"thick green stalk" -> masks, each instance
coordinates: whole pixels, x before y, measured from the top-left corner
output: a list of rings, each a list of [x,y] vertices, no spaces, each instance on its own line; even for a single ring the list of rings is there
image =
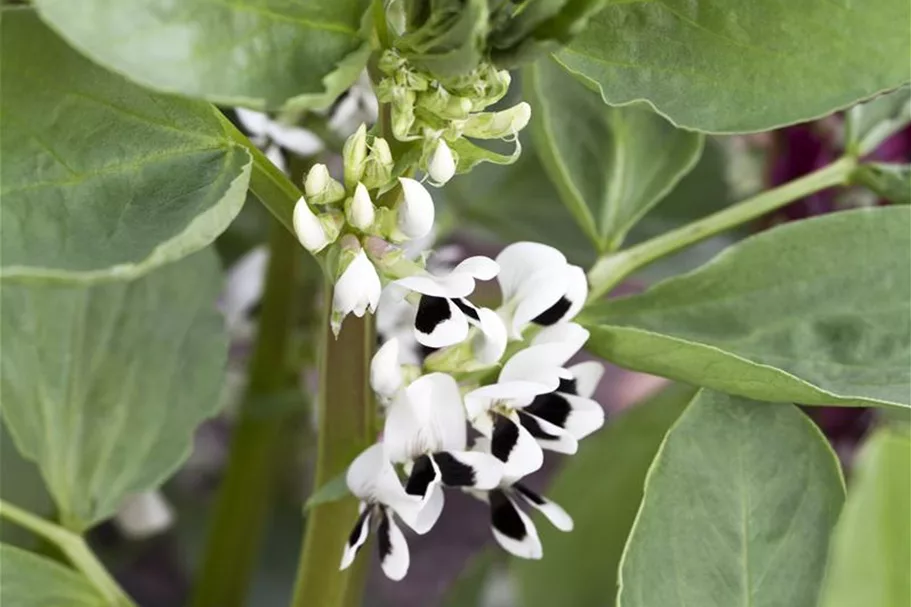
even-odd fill
[[[369,386],[369,365],[375,342],[372,317],[357,318],[349,314],[337,339],[332,334],[329,321],[331,310],[331,285],[327,285],[323,319],[324,335],[320,362],[318,447],[314,484],[314,491],[345,472],[354,457],[375,440],[376,426],[373,396]],[[351,569],[342,572],[338,570],[344,545],[357,516],[357,502],[352,496],[341,500],[317,505],[309,512],[292,605],[294,607],[345,607],[359,604],[365,578],[356,569],[365,565],[364,558]]]
[[[714,214],[666,233],[622,251],[603,257],[593,266],[588,275],[590,286],[590,301],[600,298],[637,270],[661,258],[698,242],[762,216],[801,198],[826,188],[845,183],[856,165],[856,159],[845,157],[830,165],[779,187],[769,190]]]
[[[82,537],[64,528],[43,519],[0,499],[0,518],[4,518],[30,531],[57,546],[70,561],[98,591],[108,604],[114,606],[130,606],[134,604],[95,556]]]
[[[280,462],[283,430],[287,425],[287,416],[279,412],[263,412],[267,400],[287,393],[296,384],[297,366],[289,357],[289,342],[292,336],[297,309],[295,293],[300,247],[293,235],[277,222],[273,222],[270,237],[270,259],[266,276],[258,334],[249,369],[249,385],[233,434],[226,473],[218,494],[194,597],[195,607],[239,607],[244,604],[271,509]]]

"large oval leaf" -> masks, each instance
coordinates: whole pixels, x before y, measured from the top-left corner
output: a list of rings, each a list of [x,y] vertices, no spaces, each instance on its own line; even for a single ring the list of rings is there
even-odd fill
[[[689,0],[625,1],[613,0],[566,49],[558,54],[559,61],[586,80],[598,85],[608,104],[624,104],[643,99],[680,126],[710,132],[741,132],[765,130],[818,117],[909,81],[907,58],[911,52],[911,39],[908,35],[911,7],[905,0],[872,0],[863,3],[833,2],[795,2],[788,0]]]
[[[207,250],[130,282],[114,282],[95,285],[65,285],[51,283],[5,284],[1,292],[3,345],[0,366],[4,419],[21,453],[37,462],[66,526],[78,532],[116,511],[124,495],[156,486],[187,456],[196,424],[215,412],[222,383],[227,346],[221,318],[214,306],[220,287],[220,272],[214,253]]]
[[[51,560],[5,544],[0,544],[0,560],[4,564],[0,570],[0,602],[6,607],[37,607],[54,606],[81,607],[106,607],[110,605],[82,575]]]
[[[593,331],[587,346],[594,352],[619,365],[757,399],[812,404],[894,405],[911,406],[911,279],[906,261],[911,257],[911,209],[903,206],[845,212],[784,225],[738,243],[695,272],[660,283],[641,295],[604,302],[588,312],[582,321]]]
[[[356,79],[366,64],[369,51],[357,32],[370,0],[296,0],[235,0],[231,2],[206,0],[85,0],[75,3],[65,0],[36,0],[41,16],[75,47],[95,61],[151,88],[230,105],[241,105],[264,110],[283,106],[326,106]]]
[[[606,607],[614,605],[620,558],[642,498],[646,473],[667,431],[695,395],[695,388],[672,386],[621,414],[602,431],[588,440],[577,455],[565,463],[565,467],[547,491],[547,496],[563,506],[572,516],[575,524],[572,534],[558,531],[546,521],[537,526],[545,552],[544,561],[515,560],[513,564],[524,607],[552,607],[562,605],[577,607]]]
[[[225,229],[244,203],[251,161],[247,152],[227,136],[215,110],[211,105],[153,94],[92,64],[68,47],[29,10],[18,9],[3,11],[0,61],[3,77],[0,111],[3,117],[0,221],[4,225],[0,252],[2,277],[39,277],[83,280],[134,276],[204,247]]]
[[[822,604],[826,607],[894,607],[911,604],[911,547],[908,540],[911,536],[911,439],[905,429],[880,429],[869,438],[856,462],[846,504],[835,531]]]
[[[619,247],[630,228],[657,203],[694,167],[702,151],[702,135],[677,129],[656,113],[646,108],[631,107],[617,108],[607,106],[597,94],[576,80],[551,59],[545,58],[528,67],[522,74],[527,97],[533,102],[532,131],[539,156],[567,206],[599,251],[613,250]]]
[[[837,459],[818,429],[794,405],[762,403],[703,390],[686,409],[665,439],[647,475],[644,497],[621,562],[618,604],[623,607],[770,607],[815,605],[824,574],[828,542],[845,495]]]

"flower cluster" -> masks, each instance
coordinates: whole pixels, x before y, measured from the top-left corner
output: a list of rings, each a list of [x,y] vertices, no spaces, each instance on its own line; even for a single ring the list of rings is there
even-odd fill
[[[465,491],[489,503],[492,532],[499,545],[518,557],[534,559],[542,557],[542,548],[534,525],[520,505],[537,509],[560,530],[572,530],[572,519],[560,506],[531,490],[521,481],[543,465],[543,449],[572,455],[578,449],[578,441],[601,427],[605,418],[602,407],[591,398],[604,369],[596,362],[566,365],[587,340],[589,332],[571,320],[588,295],[584,274],[552,247],[524,241],[507,247],[496,259],[470,257],[443,274],[424,272],[396,280],[386,288],[417,295],[412,332],[419,344],[453,346],[471,342],[472,326],[476,332],[471,369],[487,368],[486,379],[478,382],[476,373],[425,372],[421,365],[407,364],[399,336],[387,340],[374,355],[371,366],[371,385],[386,414],[381,440],[360,454],[347,470],[348,489],[361,500],[360,514],[345,547],[341,567],[348,567],[373,528],[376,532],[383,571],[392,579],[401,579],[408,570],[410,553],[396,518],[418,534],[428,533],[442,512],[445,488]],[[498,279],[504,301],[497,310],[477,307],[467,300],[477,280]],[[518,347],[496,371],[511,336]],[[476,435],[469,449],[469,431]]]

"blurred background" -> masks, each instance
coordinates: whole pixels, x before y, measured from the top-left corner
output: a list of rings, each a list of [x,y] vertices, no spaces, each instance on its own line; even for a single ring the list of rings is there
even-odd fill
[[[616,566],[640,499],[644,476],[663,434],[679,412],[692,389],[609,365],[595,397],[609,414],[605,428],[582,444],[578,455],[566,462],[552,453],[530,483],[563,506],[575,518],[575,531],[566,535],[545,524],[538,526],[545,553],[543,561],[525,562],[510,557],[493,545],[484,505],[466,496],[453,496],[432,535],[409,538],[413,566],[403,582],[390,582],[373,562],[364,604],[370,607],[482,606],[486,607],[605,606],[616,584]],[[216,492],[223,478],[237,410],[246,390],[247,366],[256,332],[271,218],[259,203],[252,199],[216,244],[228,276],[220,302],[232,339],[229,376],[223,391],[223,413],[199,427],[191,457],[158,493],[136,496],[115,518],[90,532],[90,541],[119,582],[142,605],[150,607],[185,605],[202,555]],[[440,219],[433,262],[440,268],[475,254],[494,256],[509,241],[534,240],[558,247],[572,262],[589,268],[595,257],[549,180],[528,137],[520,161],[509,167],[482,165],[434,193]],[[320,329],[314,326],[320,276],[301,248],[299,320],[292,343],[301,362],[300,389],[259,404],[263,416],[281,416],[280,462],[262,495],[249,496],[268,509],[268,530],[248,604],[260,607],[284,606],[290,598],[306,516],[303,506],[311,489],[315,444],[312,402],[317,385],[314,364]],[[708,138],[700,164],[632,231],[631,244],[715,211],[759,191],[791,180],[825,165],[839,157],[843,120],[838,116],[756,135]],[[311,162],[325,162],[338,174],[341,142],[361,122],[375,119],[376,104],[363,83],[338,100],[328,112],[273,121],[262,115],[224,111],[298,181]],[[851,188],[819,192],[739,231],[711,239],[652,266],[623,285],[613,296],[639,291],[659,280],[697,267],[736,240],[779,223],[850,208],[882,204],[869,190]],[[2,498],[52,518],[54,508],[35,467],[21,458],[3,431],[0,483]],[[872,410],[814,407],[806,410],[830,440],[849,472],[856,445],[871,423]],[[874,154],[879,161],[907,161],[911,156],[911,128],[886,140]],[[52,554],[54,549],[3,523],[3,540]],[[323,143],[317,152],[300,148],[300,128]],[[486,284],[476,297],[497,302],[496,285]],[[396,324],[396,318],[379,318],[380,333]]]

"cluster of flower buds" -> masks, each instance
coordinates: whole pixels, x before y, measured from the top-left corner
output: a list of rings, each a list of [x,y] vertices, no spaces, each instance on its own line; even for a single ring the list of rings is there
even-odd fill
[[[520,242],[505,248],[495,260],[478,256],[464,260],[449,271],[436,274],[423,270],[391,282],[386,291],[397,295],[383,302],[412,301],[414,322],[408,329],[418,343],[434,348],[472,343],[451,373],[428,372],[403,351],[404,339],[393,335],[375,353],[371,366],[371,385],[385,414],[382,439],[361,453],[347,470],[347,485],[361,501],[360,513],[345,547],[340,568],[348,567],[373,528],[376,532],[382,567],[388,577],[401,580],[409,566],[408,545],[397,519],[419,535],[430,531],[444,506],[444,489],[465,491],[489,504],[492,533],[499,545],[519,558],[540,559],[543,550],[534,525],[522,506],[538,510],[560,530],[571,531],[573,520],[560,506],[529,489],[521,480],[543,466],[543,449],[571,455],[577,451],[578,441],[604,425],[604,409],[591,398],[604,370],[599,362],[567,363],[588,340],[588,331],[572,321],[589,293],[584,273],[556,250],[540,243]],[[467,299],[478,281],[497,278],[503,301],[496,310],[477,307]],[[469,431],[476,436],[469,448]]]
[[[503,111],[489,112],[482,111],[503,98],[509,89],[510,81],[509,72],[484,63],[468,73],[443,80],[431,78],[417,70],[410,69],[407,60],[390,48],[379,59],[378,68],[385,76],[377,86],[377,99],[390,105],[392,133],[398,141],[419,143],[416,149],[420,155],[419,165],[435,185],[445,184],[456,172],[463,172],[492,153],[469,142],[465,138],[487,140],[494,139],[515,140],[518,132],[526,126],[530,117],[530,107],[525,101]],[[502,158],[515,160],[518,154],[518,146],[513,156]]]

